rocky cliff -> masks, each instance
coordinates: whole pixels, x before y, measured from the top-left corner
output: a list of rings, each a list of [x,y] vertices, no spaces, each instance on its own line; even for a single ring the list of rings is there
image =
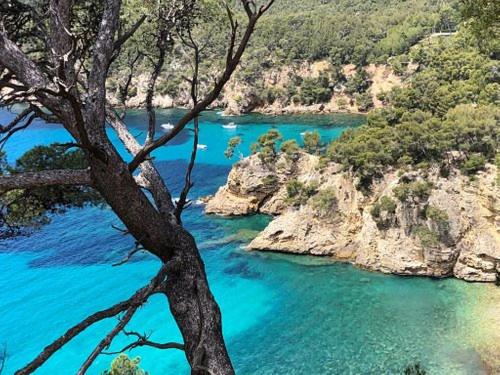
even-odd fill
[[[310,114],[343,112],[348,113],[366,113],[366,109],[359,109],[355,96],[347,94],[343,86],[335,87],[332,91],[330,99],[322,103],[306,105],[279,98],[271,101],[262,97],[262,92],[270,89],[286,92],[296,77],[307,78],[317,78],[321,73],[330,72],[334,68],[327,60],[312,62],[305,61],[298,63],[262,70],[260,79],[261,87],[255,88],[255,80],[246,81],[238,78],[238,74],[230,80],[229,84],[225,87],[221,95],[213,104],[212,108],[223,108],[225,115],[238,115],[250,112],[257,112],[272,115],[312,113]],[[386,104],[379,99],[379,94],[389,92],[392,88],[403,86],[403,77],[397,75],[389,65],[380,65],[370,64],[363,68],[370,77],[370,87],[368,92],[373,102],[373,108],[381,108]],[[190,87],[184,81],[170,90],[161,90],[168,85],[170,78],[160,77],[157,86],[159,87],[153,101],[154,106],[160,108],[186,107],[190,106]],[[142,74],[132,80],[131,91],[132,96],[127,100],[127,106],[139,108],[144,106],[147,91],[148,75]],[[108,100],[114,105],[121,105],[118,96],[118,85],[123,84],[122,79],[119,75],[108,81]],[[343,66],[342,72],[348,80],[356,74],[356,68],[353,64]],[[407,75],[411,74],[415,68],[412,64],[408,69]],[[182,67],[174,65],[173,69],[181,69]],[[204,86],[202,92],[208,88]]]
[[[251,250],[274,251],[329,256],[367,269],[396,274],[441,277],[453,276],[470,281],[494,282],[500,279],[500,192],[497,180],[497,168],[491,164],[473,180],[452,168],[450,174],[444,179],[437,170],[389,171],[383,179],[375,183],[370,194],[364,194],[356,188],[357,180],[351,173],[342,170],[339,165],[321,163],[318,157],[301,152],[292,157],[282,154],[272,163],[263,161],[257,154],[241,161],[234,166],[225,185],[207,202],[206,213],[222,215],[245,215],[259,213],[275,215],[274,219],[247,247]]]

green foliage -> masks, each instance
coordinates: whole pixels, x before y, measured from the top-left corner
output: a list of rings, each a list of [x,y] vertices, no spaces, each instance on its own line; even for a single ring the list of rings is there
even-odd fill
[[[500,2],[493,0],[461,0],[461,14],[463,18],[469,21],[470,27],[477,39],[483,47],[489,50],[498,52],[500,49],[500,42],[498,38],[500,34]]]
[[[345,90],[347,93],[352,95],[358,93],[360,94],[365,93],[372,83],[370,76],[366,70],[362,68],[358,68],[353,76],[349,78],[345,87]]]
[[[425,216],[429,219],[434,221],[438,223],[447,223],[449,219],[448,214],[444,211],[438,208],[431,205],[428,205],[425,210]]]
[[[276,185],[278,181],[278,179],[276,175],[268,175],[263,178],[262,183],[266,186],[271,186],[271,187]]]
[[[401,183],[393,189],[394,195],[402,202],[407,202],[411,199],[413,200],[417,199],[421,202],[427,200],[430,195],[434,185],[427,181],[414,181],[416,182]]]
[[[371,210],[371,214],[374,218],[378,218],[380,217],[382,212],[386,212],[390,214],[394,214],[396,210],[397,206],[395,202],[389,197],[386,196],[382,196],[377,203],[373,206]]]
[[[281,145],[280,150],[287,155],[287,157],[293,158],[297,156],[297,155],[300,150],[300,148],[295,140],[286,140],[288,141],[284,141]]]
[[[102,371],[102,375],[148,375],[148,372],[142,370],[139,366],[141,359],[138,357],[131,359],[127,355],[122,353],[120,354],[112,361],[110,369],[103,372]]]
[[[382,196],[373,206],[370,212],[379,229],[386,230],[390,228],[393,223],[393,215],[396,211],[397,206],[395,202],[391,198],[386,196]]]
[[[360,94],[356,94],[355,97],[356,101],[359,111],[364,112],[366,112],[371,109],[374,105],[372,97],[370,93],[365,92],[365,93]]]
[[[302,104],[309,105],[317,103],[323,103],[329,101],[331,97],[332,93],[329,77],[324,71],[316,78],[305,78],[302,82],[300,89],[300,101]]]
[[[472,175],[476,174],[479,171],[484,169],[486,163],[486,159],[483,155],[479,154],[476,153],[469,156],[462,166],[462,170],[463,170],[465,174]]]
[[[433,248],[438,246],[440,242],[439,235],[424,225],[418,225],[413,231],[414,234],[419,238],[421,245],[425,248]]]
[[[411,55],[420,66],[418,72],[413,75],[408,86],[396,89],[387,94],[389,108],[372,111],[368,116],[367,124],[355,130],[347,131],[329,146],[327,154],[330,159],[354,170],[360,179],[360,186],[368,189],[372,181],[382,175],[388,166],[418,166],[436,164],[441,165],[450,151],[462,151],[470,160],[464,168],[467,173],[474,173],[481,168],[483,157],[485,162],[492,160],[499,147],[498,131],[500,123],[500,110],[497,104],[498,95],[491,95],[499,80],[495,61],[483,54],[475,47],[467,33],[463,33],[430,43],[423,43],[412,50]]]
[[[338,206],[338,200],[335,191],[330,188],[326,188],[328,189],[321,190],[311,199],[311,204],[317,214],[321,217],[326,217],[336,210]]]
[[[277,143],[283,139],[280,133],[275,129],[271,129],[266,133],[259,137],[257,142],[251,145],[251,150],[254,154],[258,153],[262,161],[267,163],[272,161],[276,158],[277,154]]]
[[[288,182],[286,186],[287,192],[287,202],[294,206],[299,206],[304,204],[313,196],[317,193],[318,187],[317,183],[313,182],[309,184],[304,184],[295,179]]]
[[[320,133],[316,130],[311,132],[306,132],[303,137],[304,148],[308,153],[315,154],[319,154],[320,151],[323,146],[321,142],[321,138]]]
[[[405,367],[403,374],[406,375],[427,375],[427,371],[418,363]]]
[[[157,84],[156,88],[158,93],[162,95],[169,95],[169,96],[174,98],[178,95],[180,88],[182,84],[182,80],[181,77],[174,76],[168,79],[159,81]]]
[[[22,227],[43,225],[50,221],[50,214],[61,213],[71,207],[83,207],[88,204],[102,204],[102,199],[96,191],[87,187],[71,186],[49,186],[26,189],[19,189],[5,192],[0,195],[0,237],[18,234]],[[7,168],[4,163],[0,163],[4,165],[2,169],[4,173],[12,174],[26,172],[32,172],[57,169],[83,169],[87,167],[85,156],[82,150],[68,151],[64,145],[54,144],[50,146],[38,146],[24,154],[16,163],[14,167]]]
[[[402,54],[417,40],[434,28],[438,30],[450,27],[444,23],[453,22],[454,13],[451,20],[442,16],[442,6],[438,3],[419,0],[398,1],[394,0],[380,1],[342,0],[338,1],[328,0],[304,0],[302,1],[286,1],[276,2],[270,14],[263,20],[255,37],[255,45],[266,46],[271,50],[276,51],[281,60],[307,59],[312,60],[328,58],[336,65],[351,63],[362,66],[367,62],[373,62],[385,56]]]
[[[272,103],[276,101],[307,104],[320,103],[330,100],[333,86],[345,81],[340,67],[349,63],[361,66],[371,63],[386,63],[387,59],[408,52],[412,45],[433,31],[454,28],[458,15],[454,7],[457,0],[453,0],[451,6],[446,7],[439,2],[423,0],[376,0],[367,2],[362,0],[305,0],[301,1],[283,0],[274,3],[269,12],[261,19],[236,75],[237,80],[248,84],[257,90],[256,95],[263,102]],[[200,77],[210,76],[224,64],[229,27],[224,8],[220,6],[220,2],[199,1],[195,16],[195,29],[192,34],[203,46]],[[153,21],[144,23],[124,47],[124,51],[112,66],[113,76],[117,82],[129,72],[130,59],[138,49],[142,54],[136,71],[143,72],[152,64],[147,56],[154,56],[157,52],[151,36],[156,25]],[[278,68],[284,65],[300,68],[300,61],[312,61],[321,59],[329,60],[335,68],[330,72],[326,72],[317,77],[292,82],[288,87],[265,87],[265,72],[270,68]],[[166,66],[170,66],[169,77],[162,77],[158,82],[158,92],[176,97],[182,84],[182,76],[189,76],[191,67],[180,40],[174,36],[174,43],[167,56]],[[136,0],[127,0],[124,4],[123,19],[128,26],[134,23],[142,12],[150,13],[155,12],[154,2],[144,2]],[[362,93],[366,88],[362,71],[356,79],[348,84],[354,92]],[[241,6],[230,4],[240,25],[246,17]],[[120,83],[116,82],[109,86],[114,92]],[[212,85],[208,80],[199,85],[202,90],[205,84]]]
[[[83,169],[87,167],[87,164],[84,152],[82,150],[78,149],[74,151],[68,151],[68,149],[65,145],[57,144],[58,143],[47,146],[38,146],[27,152],[18,159],[12,172],[18,173],[23,172],[31,172],[47,170],[64,169]]]
[[[237,136],[236,137],[232,137],[228,142],[228,145],[225,151],[224,150],[224,154],[227,159],[231,159],[234,155],[234,153],[236,149],[242,142],[241,137]]]

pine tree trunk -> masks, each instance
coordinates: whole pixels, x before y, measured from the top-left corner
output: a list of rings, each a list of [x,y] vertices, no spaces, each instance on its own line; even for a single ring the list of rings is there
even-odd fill
[[[186,356],[192,370],[192,374],[209,374],[222,375],[235,374],[226,349],[222,333],[221,313],[208,285],[204,265],[193,237],[181,225],[173,224],[157,210],[136,183],[127,166],[121,159],[110,143],[105,145],[107,163],[90,156],[91,176],[94,185],[134,237],[147,250],[158,256],[167,267],[167,278],[162,289],[168,299],[171,311],[183,336]]]

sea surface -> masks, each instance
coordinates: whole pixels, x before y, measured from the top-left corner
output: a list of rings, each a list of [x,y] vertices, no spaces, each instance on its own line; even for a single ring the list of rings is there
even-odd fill
[[[451,279],[405,278],[368,272],[322,258],[267,253],[245,252],[244,247],[271,219],[264,216],[228,219],[204,215],[203,206],[194,204],[184,212],[184,223],[195,235],[207,267],[209,281],[223,314],[223,327],[229,351],[238,374],[401,374],[406,366],[418,363],[431,374],[483,374],[482,364],[474,342],[478,317],[475,308],[484,286]],[[62,215],[53,216],[51,223],[25,236],[0,242],[0,345],[6,345],[8,355],[4,373],[9,375],[32,359],[49,343],[86,316],[128,297],[154,275],[160,264],[151,256],[142,253],[123,266],[111,267],[132,248],[132,240],[112,228],[120,222],[110,209],[90,207],[83,209],[73,209]],[[201,119],[200,142],[208,148],[199,152],[194,177],[193,199],[214,193],[225,181],[231,165],[241,155],[249,155],[249,145],[270,128],[277,128],[286,139],[294,138],[300,143],[304,131],[318,130],[325,141],[336,138],[346,129],[364,123],[364,117],[348,115],[267,117],[259,115],[223,117],[218,112],[206,112]],[[75,339],[38,370],[37,374],[73,374],[108,330],[116,324],[116,320],[108,320],[93,327]],[[134,318],[128,329],[151,334],[151,339],[160,342],[180,340],[180,335],[168,310],[167,300],[155,296]],[[154,152],[155,162],[175,197],[179,194],[194,132],[187,129],[169,145]],[[38,123],[14,136],[6,146],[9,163],[13,162],[34,145],[70,141],[68,134],[59,125]],[[141,348],[129,354],[141,357],[141,367],[151,374],[188,374],[189,370],[182,352]],[[134,135],[144,140],[147,120],[144,111],[129,111],[126,120]],[[232,161],[222,155],[229,139],[237,134],[244,141]],[[182,115],[182,110],[165,110],[158,113],[158,124],[173,122]],[[102,355],[88,373],[99,374],[108,367],[113,357]],[[118,350],[129,341],[120,335],[109,350]],[[0,115],[0,124],[11,118],[13,114],[3,111]],[[238,125],[234,130],[221,127],[231,121]]]

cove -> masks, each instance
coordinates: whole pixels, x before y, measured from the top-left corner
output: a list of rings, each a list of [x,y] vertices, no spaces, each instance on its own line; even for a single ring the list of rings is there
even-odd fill
[[[498,294],[494,286],[471,284],[451,279],[404,278],[371,273],[325,259],[276,254],[248,253],[242,248],[270,219],[263,216],[227,219],[204,215],[202,206],[195,203],[184,214],[185,224],[195,236],[206,264],[209,281],[223,312],[223,325],[229,351],[238,374],[399,374],[408,365],[419,363],[431,374],[485,374],[478,343],[481,339],[478,322],[482,319],[480,305],[485,295]],[[64,215],[54,216],[51,223],[25,236],[0,242],[0,345],[5,343],[8,352],[5,373],[10,374],[28,362],[50,342],[87,315],[127,297],[153,275],[159,265],[152,257],[142,254],[120,267],[110,266],[123,258],[132,246],[132,241],[110,227],[120,224],[112,212],[105,208],[72,209]],[[364,117],[348,115],[270,117],[258,115],[223,117],[209,110],[201,119],[200,142],[208,147],[199,153],[194,174],[195,186],[191,195],[193,199],[213,193],[224,183],[231,165],[238,159],[228,160],[222,155],[229,139],[234,136],[242,137],[241,153],[248,156],[250,144],[270,128],[277,128],[286,139],[295,138],[300,142],[302,132],[318,129],[325,141],[336,138],[346,129],[364,123]],[[39,370],[37,374],[73,374],[100,339],[116,322],[110,320],[96,326],[74,340]],[[171,144],[154,152],[155,162],[175,197],[181,188],[187,159],[191,149],[192,131],[187,129]],[[179,341],[180,335],[162,298],[153,298],[130,323],[129,330],[148,331],[156,342]],[[67,134],[56,125],[38,123],[9,140],[6,148],[10,163],[35,145],[69,141]],[[141,366],[151,374],[189,374],[183,353],[142,348],[130,354],[142,357]],[[143,140],[147,124],[145,112],[138,110],[128,112],[126,121],[138,138]],[[174,122],[183,114],[181,110],[158,111],[158,124]],[[107,368],[113,356],[100,356],[88,373],[97,375]],[[121,335],[109,350],[118,350],[128,342]],[[0,123],[14,115],[0,112]],[[237,128],[225,128],[221,125],[236,123]]]

